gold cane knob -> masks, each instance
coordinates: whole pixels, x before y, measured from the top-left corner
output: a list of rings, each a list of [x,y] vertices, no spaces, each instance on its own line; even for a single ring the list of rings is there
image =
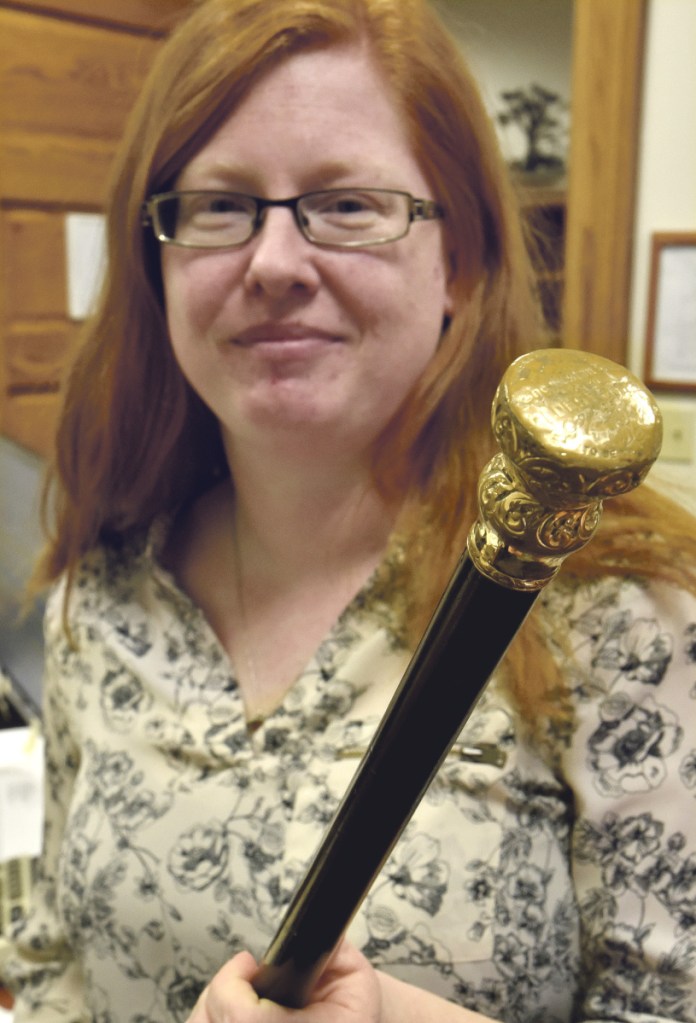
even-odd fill
[[[501,450],[484,469],[479,482],[479,516],[468,537],[468,552],[479,571],[493,580],[513,589],[535,590],[543,587],[558,570],[566,556],[585,545],[595,531],[605,499],[628,492],[641,483],[659,454],[662,436],[661,416],[655,400],[639,379],[622,366],[598,356],[570,349],[549,349],[522,356],[509,367],[498,388],[492,406],[492,428]]]

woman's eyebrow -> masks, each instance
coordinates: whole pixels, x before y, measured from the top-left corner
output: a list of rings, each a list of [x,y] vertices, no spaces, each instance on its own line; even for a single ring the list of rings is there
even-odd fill
[[[339,186],[343,183],[354,185],[384,187],[393,180],[382,167],[365,164],[363,160],[353,162],[343,161],[329,161],[310,168],[303,168],[298,179],[302,182],[301,192]],[[253,194],[259,194],[263,187],[258,173],[249,167],[217,160],[210,163],[196,164],[195,157],[193,163],[183,170],[177,183],[178,187],[191,175],[195,180],[197,187],[218,188]]]
[[[177,187],[189,187],[214,188],[254,193],[259,181],[252,172],[239,166],[220,161],[196,163],[195,158],[193,162],[183,169],[177,180]],[[192,179],[194,184],[188,184]]]

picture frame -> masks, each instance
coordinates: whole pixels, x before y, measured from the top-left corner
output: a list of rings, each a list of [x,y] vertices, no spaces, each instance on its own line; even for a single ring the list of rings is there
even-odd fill
[[[696,232],[665,232],[652,235],[645,355],[644,379],[647,386],[657,390],[688,393],[696,393]]]

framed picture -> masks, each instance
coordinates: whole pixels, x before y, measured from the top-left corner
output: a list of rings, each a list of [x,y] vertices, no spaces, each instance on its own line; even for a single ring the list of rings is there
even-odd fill
[[[653,233],[652,244],[644,378],[648,387],[667,391],[696,392],[696,232]]]

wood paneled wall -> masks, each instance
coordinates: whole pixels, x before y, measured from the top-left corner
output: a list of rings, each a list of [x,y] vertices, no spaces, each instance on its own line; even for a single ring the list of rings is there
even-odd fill
[[[46,454],[52,441],[62,372],[79,327],[68,318],[64,223],[66,212],[102,210],[111,164],[128,115],[156,49],[175,15],[191,3],[187,0],[26,0],[0,4],[0,431],[38,454]]]

